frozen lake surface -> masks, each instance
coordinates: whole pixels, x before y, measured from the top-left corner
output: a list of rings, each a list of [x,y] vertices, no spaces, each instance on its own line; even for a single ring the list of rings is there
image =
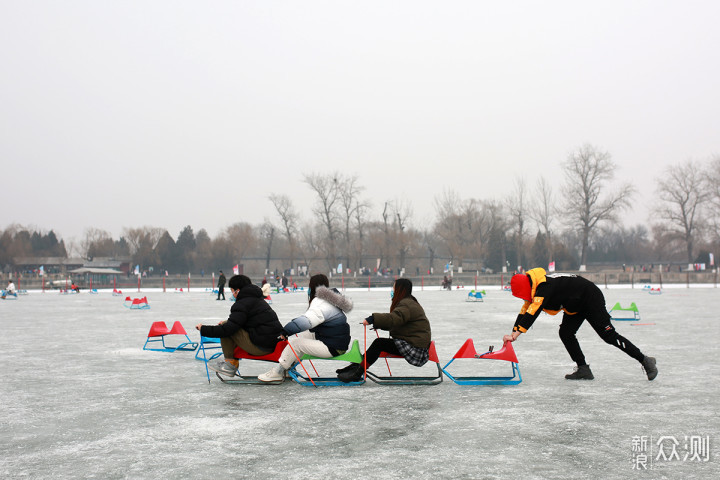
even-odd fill
[[[643,325],[616,322],[617,330],[658,361],[659,376],[650,383],[636,361],[603,342],[586,323],[578,336],[596,380],[576,383],[563,379],[574,367],[557,334],[560,318],[542,314],[531,331],[514,343],[524,381],[518,386],[459,386],[447,379],[437,386],[381,386],[371,382],[355,387],[306,388],[290,381],[274,386],[225,385],[214,377],[207,383],[204,365],[190,352],[162,353],[141,350],[152,321],[181,321],[194,341],[200,338],[193,325],[226,319],[231,302],[216,301],[210,293],[125,292],[132,297],[148,296],[150,310],[130,310],[109,293],[69,295],[33,292],[16,300],[0,302],[0,371],[3,379],[0,394],[0,478],[302,478],[533,479],[720,478],[719,319],[720,290],[715,288],[667,288],[658,296],[637,289],[604,289],[608,305],[637,303]],[[501,346],[501,337],[510,331],[522,302],[506,292],[489,289],[483,303],[466,302],[468,289],[449,292],[437,290],[414,291],[430,319],[441,365],[445,365],[467,338],[473,338],[479,353],[489,345]],[[356,302],[350,320],[353,337],[363,342],[362,318],[373,312],[389,310],[389,290],[345,292]],[[283,324],[305,311],[306,293],[273,295],[273,305]],[[458,365],[460,375],[510,374],[509,363],[470,360]],[[431,373],[432,367],[405,367],[402,360],[391,360],[392,373]],[[345,364],[317,361],[318,371],[328,373]],[[249,374],[266,371],[269,363],[242,369]],[[637,470],[641,454],[647,455],[647,470]],[[705,439],[709,446],[692,447],[693,437]],[[386,364],[381,360],[371,369],[382,374]],[[668,449],[675,439],[676,456]],[[367,331],[368,343],[376,333]]]

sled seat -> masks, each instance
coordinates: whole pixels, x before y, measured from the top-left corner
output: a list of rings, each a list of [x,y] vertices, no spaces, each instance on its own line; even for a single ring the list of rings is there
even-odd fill
[[[196,352],[195,358],[202,361],[207,362],[216,358],[222,355],[222,351],[213,353],[208,358],[207,353],[208,350],[221,350],[220,338],[218,338],[201,336],[198,348]],[[200,356],[202,353],[202,359]]]
[[[459,385],[516,385],[521,383],[522,379],[518,365],[518,360],[511,342],[505,342],[502,348],[497,351],[489,351],[479,355],[476,350],[472,339],[467,339],[450,361],[442,368],[443,373],[455,383]],[[457,376],[450,373],[447,368],[457,359],[477,359],[506,361],[512,364],[512,376]]]
[[[276,344],[274,351],[264,355],[257,356],[249,353],[240,347],[236,347],[234,351],[234,357],[240,361],[240,366],[243,366],[243,360],[253,360],[277,363],[288,341],[281,341]],[[244,384],[269,385],[282,383],[285,379],[274,382],[265,382],[258,380],[257,376],[247,375],[240,374],[239,367],[235,377],[230,378],[222,375],[216,372],[216,376],[224,383],[231,384]]]
[[[128,296],[125,298],[124,305],[126,308],[133,309],[151,309],[149,304],[146,296],[141,298],[132,298]]]
[[[468,294],[466,301],[471,302],[469,301],[476,302],[484,302],[484,297],[482,296],[486,295],[486,294],[485,290],[479,291],[471,290]]]
[[[636,304],[632,302],[629,307],[625,308],[621,307],[620,303],[618,302],[610,309],[609,313],[611,317],[611,320],[620,321],[629,321],[640,320],[640,316],[638,308]]]
[[[164,321],[153,322],[142,350],[169,352],[182,351],[193,351],[198,347],[198,343],[191,341],[184,328],[179,321],[174,322],[173,326],[169,330]],[[165,341],[165,337],[171,335],[183,335],[187,341],[180,344],[174,347],[166,345]],[[158,347],[151,345],[160,342],[163,347]]]

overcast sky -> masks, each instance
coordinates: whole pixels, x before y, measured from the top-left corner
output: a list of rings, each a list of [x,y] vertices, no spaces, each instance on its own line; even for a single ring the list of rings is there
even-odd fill
[[[632,180],[640,191],[625,224],[646,223],[657,179],[665,167],[691,159],[704,161],[720,151],[720,1],[509,1],[192,1],[0,1],[0,159],[2,166],[0,229],[15,223],[55,232],[65,240],[80,239],[87,227],[102,228],[117,238],[124,227],[164,227],[175,237],[188,224],[213,236],[237,220],[260,224],[264,218],[277,219],[267,195],[287,193],[307,220],[314,196],[302,179],[302,173],[357,173],[378,215],[385,200],[406,199],[414,205],[413,225],[423,228],[433,219],[433,199],[450,188],[464,198],[503,199],[513,188],[514,179],[523,176],[530,187],[543,174],[561,190],[561,164],[572,150],[586,142],[608,151],[618,166],[618,180]]]

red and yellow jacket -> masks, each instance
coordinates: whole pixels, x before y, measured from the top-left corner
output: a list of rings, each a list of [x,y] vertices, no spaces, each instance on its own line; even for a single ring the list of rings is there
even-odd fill
[[[532,301],[525,301],[517,318],[513,330],[525,333],[532,325],[542,311],[554,316],[562,310],[565,314],[571,315],[597,308],[605,308],[603,296],[596,285],[585,278],[570,274],[547,274],[543,268],[530,269],[527,273],[531,283],[531,295]]]

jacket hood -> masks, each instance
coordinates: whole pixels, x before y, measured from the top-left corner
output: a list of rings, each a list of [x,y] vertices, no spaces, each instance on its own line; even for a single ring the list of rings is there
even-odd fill
[[[317,297],[330,303],[344,312],[349,313],[353,308],[353,303],[351,299],[341,294],[335,289],[330,289],[323,286],[318,286],[315,293]]]
[[[238,291],[239,293],[237,298],[252,297],[260,298],[264,298],[262,291],[257,285],[252,284],[244,287]]]
[[[526,272],[527,276],[530,278],[532,287],[531,293],[531,297],[534,298],[536,290],[540,284],[546,281],[546,271],[542,268],[538,267],[530,270]]]

